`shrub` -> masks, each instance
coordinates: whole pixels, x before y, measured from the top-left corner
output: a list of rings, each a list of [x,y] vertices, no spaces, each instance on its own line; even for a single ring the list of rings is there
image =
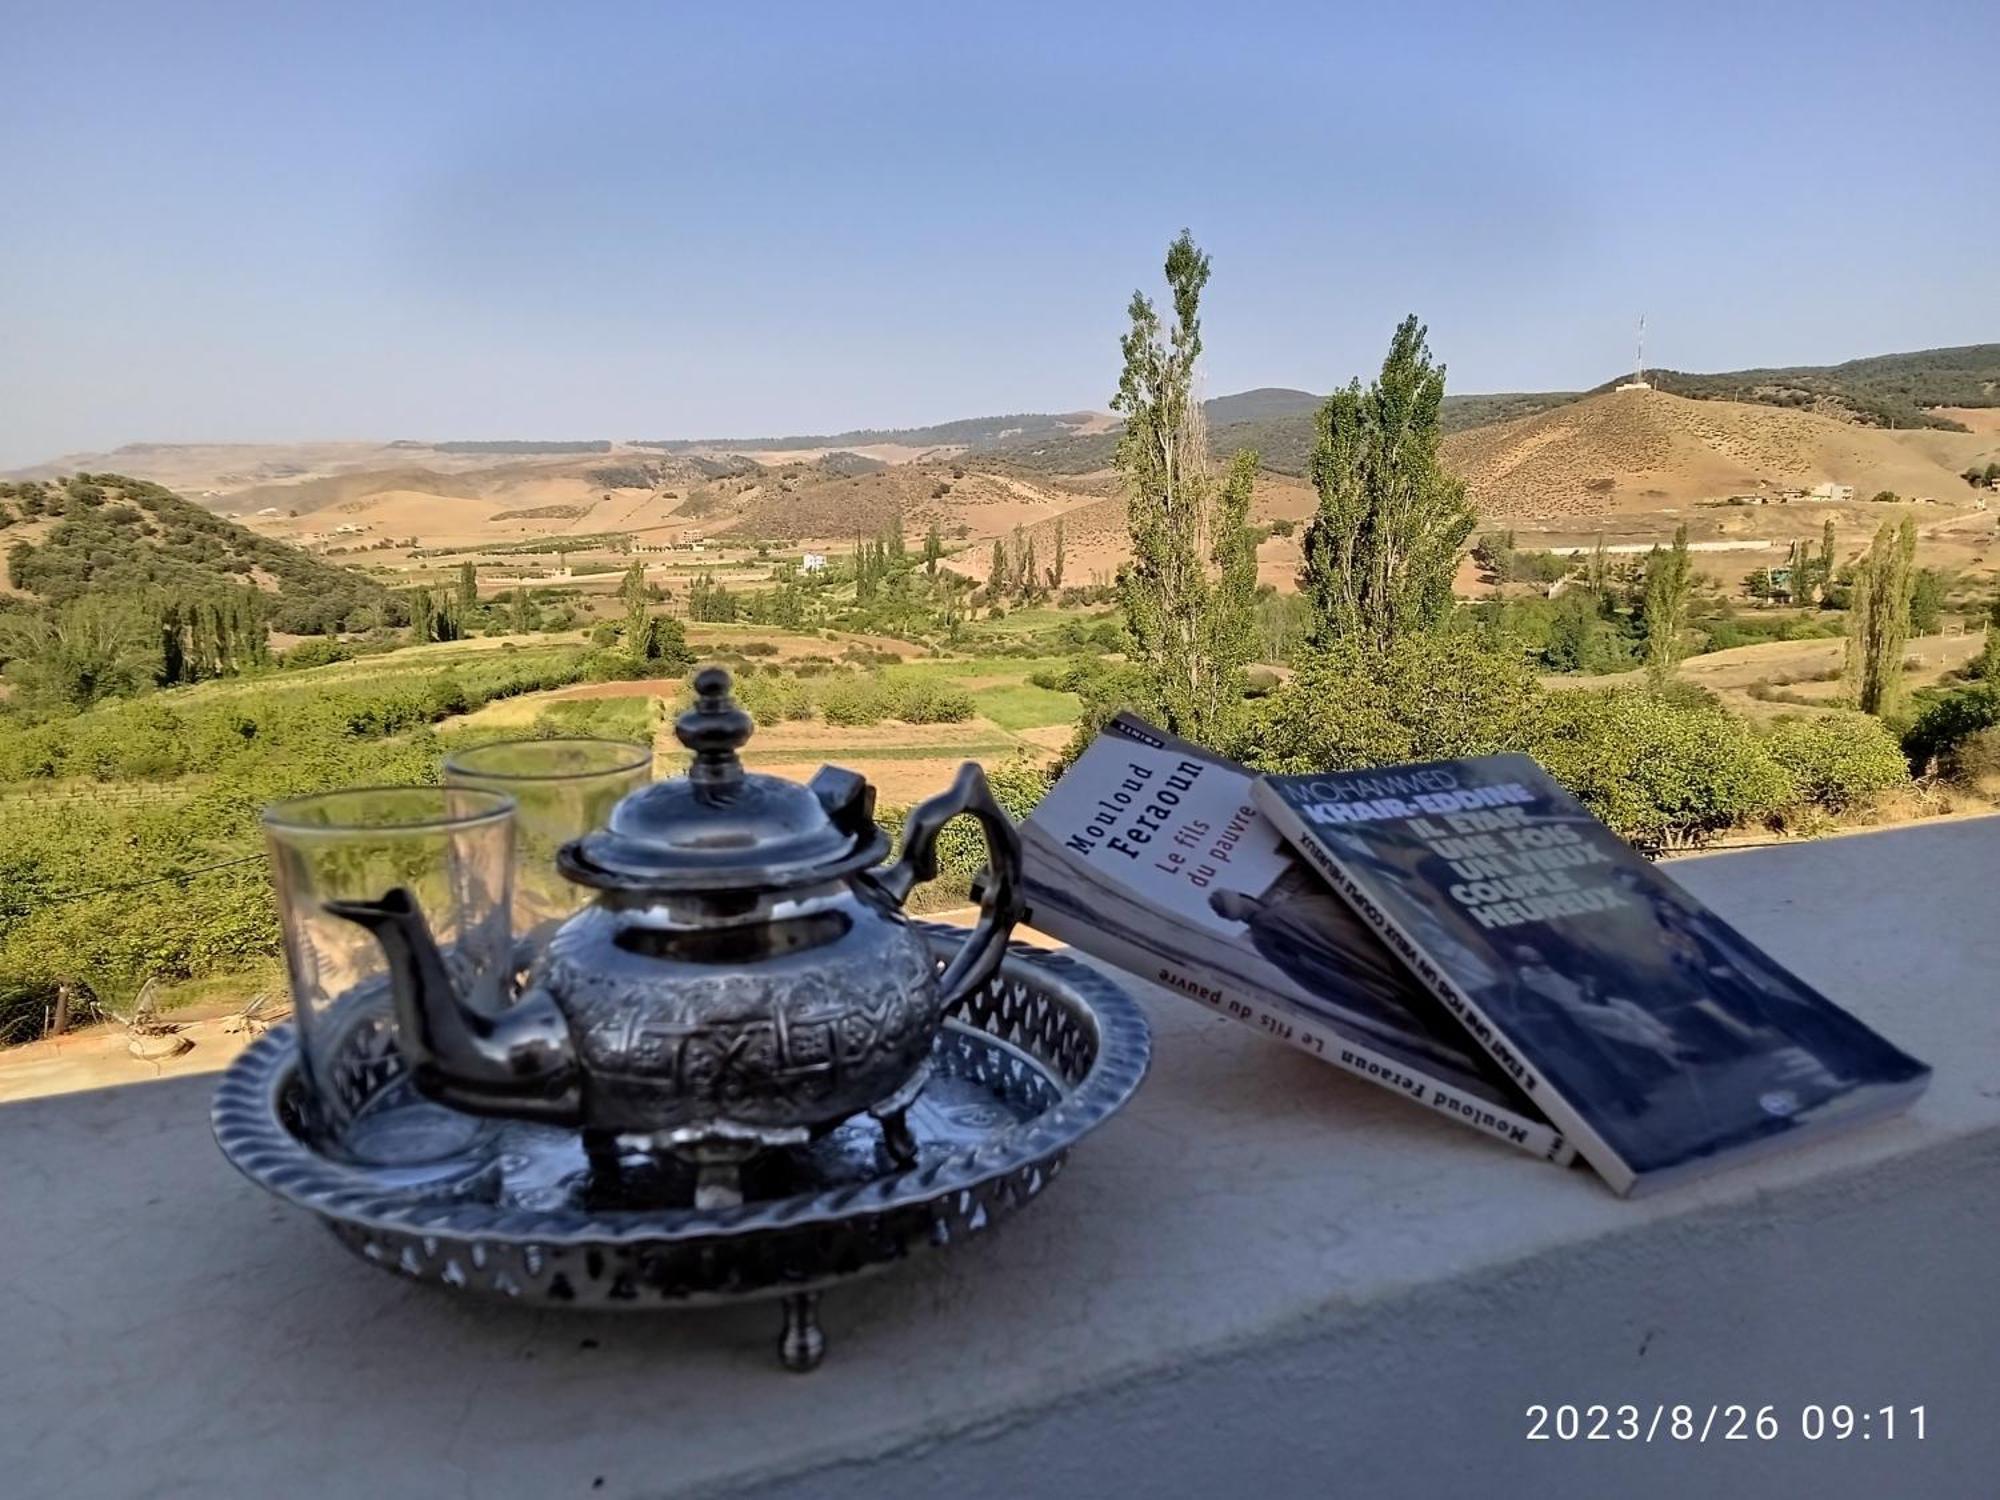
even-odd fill
[[[279,668],[289,670],[329,665],[351,659],[354,653],[346,644],[330,637],[317,637],[303,642],[278,656],[276,664]]]
[[[734,695],[758,725],[771,725],[790,720],[811,719],[814,709],[813,697],[806,684],[796,678],[773,674],[738,680]]]
[[[975,716],[976,708],[970,693],[955,685],[931,679],[918,679],[904,685],[893,694],[894,716],[912,725],[966,722]]]
[[[1836,711],[1823,714],[1783,717],[1770,726],[1766,741],[1773,760],[1792,778],[1795,798],[1801,803],[1838,815],[1866,806],[1880,793],[1909,782],[1908,766],[1896,735],[1877,718],[1855,711]]]
[[[1953,778],[1977,786],[1989,785],[2000,776],[2000,725],[1975,731],[1961,739],[1953,749],[1949,759],[1949,770]]]
[[[1539,703],[1532,730],[1521,746],[1610,827],[1645,852],[1693,847],[1740,823],[1770,817],[1795,800],[1794,783],[1750,725],[1713,706],[1680,702],[1640,690],[1622,689],[1608,692],[1569,691],[1546,694]]]
[[[844,676],[830,680],[820,696],[821,711],[828,724],[840,727],[858,727],[876,724],[890,715],[888,696],[877,682],[857,676]]]
[[[1247,709],[1240,731],[1231,737],[1238,758],[1267,771],[1296,773],[1473,756],[1522,747],[1530,711],[1541,690],[1533,673],[1520,661],[1485,650],[1468,634],[1406,638],[1382,653],[1347,643],[1312,655],[1289,682]]]
[[[1948,775],[1955,773],[1954,757],[1960,744],[1974,734],[2000,724],[2000,686],[1984,680],[1968,687],[1919,695],[1919,713],[1902,738],[1902,747],[1913,774],[1924,775],[1937,771]]]

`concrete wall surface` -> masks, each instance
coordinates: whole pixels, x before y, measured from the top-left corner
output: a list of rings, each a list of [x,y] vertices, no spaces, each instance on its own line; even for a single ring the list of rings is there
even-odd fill
[[[0,1496],[630,1496],[733,1492],[791,1496],[1550,1496],[1992,1497],[2000,1479],[2000,819],[1976,819],[1678,862],[1671,871],[1783,960],[1938,1070],[1911,1113],[1638,1201],[1509,1151],[1157,990],[1143,993],[1156,1029],[1155,1072],[1130,1108],[1084,1145],[1044,1199],[986,1239],[825,1297],[826,1363],[804,1378],[776,1367],[772,1306],[617,1317],[520,1312],[411,1287],[353,1261],[321,1230],[234,1176],[207,1137],[208,1079],[180,1079],[0,1105],[0,1205],[13,1293],[0,1313]],[[1529,1441],[1530,1406],[1655,1406],[1770,1408],[1776,1436],[1728,1442],[1728,1411],[1680,1441],[1669,1413],[1650,1441]],[[1847,1441],[1808,1438],[1812,1406],[1876,1414]]]

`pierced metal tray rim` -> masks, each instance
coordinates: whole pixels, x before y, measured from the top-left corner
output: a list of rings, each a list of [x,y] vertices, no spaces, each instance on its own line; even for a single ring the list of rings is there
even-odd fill
[[[1089,1011],[1098,1032],[1098,1051],[1085,1075],[1055,1107],[929,1165],[861,1183],[721,1210],[686,1207],[620,1211],[530,1210],[467,1202],[425,1202],[356,1181],[353,1172],[316,1154],[279,1122],[277,1100],[297,1054],[290,1022],[271,1028],[228,1067],[214,1097],[210,1122],[223,1155],[250,1180],[283,1199],[342,1225],[384,1232],[491,1241],[556,1249],[739,1238],[823,1221],[883,1214],[925,1205],[1061,1154],[1123,1106],[1142,1082],[1150,1061],[1150,1028],[1138,1004],[1115,983],[1071,957],[1016,941],[1008,944],[1004,967],[1024,966],[1060,981]],[[962,930],[919,921],[913,924],[940,949],[963,941]],[[1003,1046],[1013,1047],[1004,1037],[967,1027]]]

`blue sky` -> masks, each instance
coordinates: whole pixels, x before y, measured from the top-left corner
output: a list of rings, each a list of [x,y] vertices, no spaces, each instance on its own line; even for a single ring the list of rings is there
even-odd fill
[[[129,441],[750,435],[1104,405],[1114,385],[1123,306],[1135,284],[1155,289],[1165,243],[1185,224],[1215,258],[1206,318],[1210,394],[1268,383],[1324,388],[1375,365],[1397,318],[1418,311],[1457,391],[1583,386],[1620,369],[1642,309],[1658,364],[1704,370],[2000,339],[2000,5],[1092,5],[94,4],[0,0],[6,60],[0,96],[0,466]]]

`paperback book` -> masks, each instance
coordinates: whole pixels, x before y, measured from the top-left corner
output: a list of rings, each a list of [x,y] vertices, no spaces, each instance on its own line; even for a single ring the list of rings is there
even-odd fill
[[[1567,1164],[1575,1150],[1484,1052],[1468,1043],[1437,998],[1415,982],[1382,940],[1296,856],[1257,808],[1247,770],[1158,731],[1131,715],[1119,715],[1072,766],[1022,826],[1029,924],[1069,944],[1498,1139],[1554,1162]]]
[[[1610,832],[1530,758],[1506,755],[1379,770],[1261,779],[1253,794],[1267,816],[1447,1007],[1465,1031],[1621,1195],[1641,1191],[1906,1106],[1926,1085],[1930,1071],[1785,969]]]

